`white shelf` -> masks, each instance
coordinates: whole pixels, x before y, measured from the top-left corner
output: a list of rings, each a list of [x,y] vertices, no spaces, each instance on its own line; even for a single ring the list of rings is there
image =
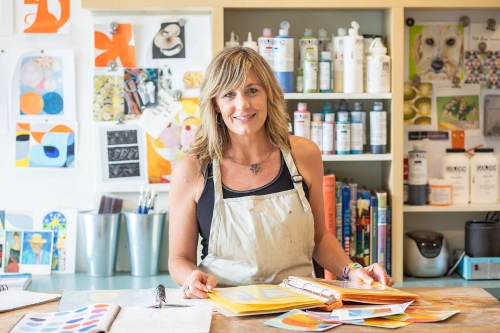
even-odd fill
[[[353,93],[349,94],[339,93],[285,93],[285,99],[290,100],[316,100],[339,99],[392,99],[392,93],[376,93],[378,94],[370,93]]]
[[[405,212],[433,212],[431,213],[440,212],[479,212],[496,211],[500,210],[500,202],[496,204],[476,204],[460,205],[440,206],[436,206],[426,205],[420,206],[404,205],[403,210]]]
[[[392,160],[392,154],[374,154],[366,153],[364,154],[360,154],[338,155],[323,155],[322,157],[323,161],[379,161],[388,161]]]

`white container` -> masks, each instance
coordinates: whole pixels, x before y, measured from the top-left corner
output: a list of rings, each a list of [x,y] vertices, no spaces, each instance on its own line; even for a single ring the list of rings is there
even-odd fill
[[[310,134],[311,118],[311,113],[307,109],[307,103],[298,103],[298,110],[294,112],[294,135],[302,137],[309,139],[311,138]]]
[[[323,132],[322,146],[323,144],[322,150],[322,154],[327,155],[331,155],[335,154],[335,113],[325,113],[325,120],[323,123],[323,129],[322,134]]]
[[[259,50],[259,49],[256,41],[253,41],[251,32],[248,32],[248,36],[246,41],[243,42],[242,46],[245,47],[250,48],[256,51],[257,53]]]
[[[338,112],[338,121],[336,124],[336,154],[343,155],[350,154],[350,131],[349,112]]]
[[[474,155],[470,160],[471,179],[470,186],[470,202],[474,204],[494,204],[498,203],[498,161],[492,152],[494,152],[493,148],[476,148],[474,151]]]
[[[319,63],[319,92],[324,93],[328,93],[333,92],[333,67],[332,63],[331,54],[329,51],[321,52],[321,59]]]
[[[313,32],[312,28],[305,28],[304,31],[304,36],[300,37],[298,43],[299,41],[299,58],[300,64],[303,64],[306,59],[306,54],[308,50],[312,50],[313,52],[313,59],[317,61],[318,61],[318,40],[314,35],[313,37]]]
[[[237,35],[232,31],[230,36],[230,40],[225,42],[225,47],[228,47],[239,46],[240,44],[238,40],[239,40],[239,36]]]
[[[332,39],[327,36],[327,31],[324,29],[319,29],[318,32],[318,54],[319,58],[321,56],[321,52],[325,52],[328,51],[331,55],[332,47]]]
[[[264,57],[271,67],[273,70],[273,39],[272,32],[271,28],[264,28],[263,31],[263,35],[260,37],[258,37],[258,51],[260,55]]]
[[[323,123],[321,119],[321,113],[314,113],[313,115],[312,113],[311,132],[311,140],[317,144],[320,150],[322,149],[323,129]]]
[[[344,67],[344,39],[346,32],[344,28],[338,28],[338,35],[333,37],[333,61],[334,75],[333,73],[334,89],[333,87],[335,93],[343,93]]]
[[[318,63],[314,56],[314,50],[308,49],[306,53],[304,62],[303,63],[303,93],[318,93]]]
[[[370,46],[370,56],[367,57],[366,72],[367,77],[366,80],[366,92],[371,93],[383,93],[390,92],[390,77],[391,73],[390,58],[387,54],[387,48],[382,43],[381,38],[375,38]]]
[[[360,119],[363,124],[363,152],[366,152],[368,147],[367,142],[367,130],[368,132],[367,123],[367,112],[363,110],[363,106],[362,102],[355,102],[354,104],[354,108],[351,112],[351,115],[352,119]]]
[[[452,186],[452,204],[468,204],[469,202],[470,169],[470,162],[465,153],[465,149],[461,148],[448,148],[445,155],[442,160],[442,178],[450,182]]]
[[[356,21],[352,21],[350,25],[353,27],[348,30],[348,35],[344,39],[344,74],[343,81],[344,79],[343,92],[346,93],[363,93],[363,37],[358,34],[359,25]]]
[[[279,35],[274,37],[273,42],[273,68],[277,79],[284,93],[290,93],[294,92],[294,38],[288,34],[289,32],[290,24],[286,21],[282,21],[280,25]]]
[[[350,138],[350,154],[363,154],[363,135],[364,129],[361,114],[359,113],[353,113],[351,110]]]
[[[387,153],[387,112],[383,110],[383,106],[382,102],[374,102],[373,110],[370,113],[370,150],[372,154],[383,154]]]
[[[435,206],[448,206],[452,204],[452,185],[449,180],[433,178],[429,180],[429,184],[428,204]]]

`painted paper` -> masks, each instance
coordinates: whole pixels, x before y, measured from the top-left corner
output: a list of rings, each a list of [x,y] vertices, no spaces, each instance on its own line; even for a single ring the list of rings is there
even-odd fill
[[[95,57],[95,67],[108,67],[111,60],[116,61],[118,67],[137,67],[136,62],[134,39],[132,24],[126,23],[118,24],[118,29],[113,33],[111,32],[109,24],[95,24],[94,29]]]
[[[76,121],[75,98],[75,78],[74,55],[73,50],[44,50],[37,52],[31,52],[24,54],[19,58],[14,75],[13,85],[12,114],[15,120],[30,121],[50,120],[53,121]]]
[[[33,229],[34,225],[33,220],[33,210],[0,210],[0,214],[2,214],[3,218],[4,226],[6,230],[24,230]]]
[[[500,136],[500,90],[481,90],[481,97],[484,102],[484,129],[483,134],[486,136]]]
[[[392,320],[384,318],[368,318],[361,322],[350,322],[349,324],[361,326],[379,327],[382,328],[393,329],[402,327],[407,326],[411,324],[410,322],[404,322]]]
[[[318,320],[311,319],[306,312],[298,310],[292,310],[275,318],[265,321],[264,324],[274,327],[284,329],[299,331],[304,331],[321,332],[340,325],[341,324],[332,324],[324,323]]]
[[[21,168],[39,168],[70,169],[75,168],[76,148],[76,125],[62,124],[36,123],[32,124],[28,123],[16,123],[15,160],[15,166]]]
[[[500,51],[488,51],[484,53],[477,51],[467,51],[465,54],[465,83],[480,84],[482,89],[496,89],[500,88]]]
[[[20,271],[20,267],[22,250],[22,245],[23,231],[5,231],[5,238],[3,243],[2,241],[3,246],[2,271],[9,273],[17,273]]]
[[[102,68],[95,68],[94,81],[93,120],[96,121],[111,121],[122,120],[125,118],[124,113],[124,70],[122,69],[110,70]]]
[[[126,68],[124,75],[124,83],[123,87],[124,91],[124,114],[126,119],[132,119],[140,117],[144,110],[158,105],[158,70],[154,68]]]
[[[339,320],[343,321],[347,321],[361,319],[373,318],[403,313],[405,310],[412,302],[400,304],[378,305],[345,305],[340,308],[334,310],[329,314],[332,316],[338,316]]]
[[[162,58],[186,58],[185,41],[185,37],[184,26],[186,22],[184,19],[177,22],[166,22],[162,23],[160,28],[153,39],[153,46],[152,50],[153,54],[153,59]]]
[[[411,82],[405,82],[404,87],[404,122],[405,126],[413,126],[411,125],[419,126],[432,125],[432,83],[422,83],[417,87]]]
[[[51,264],[53,245],[53,235],[52,231],[31,230],[29,231],[24,231],[22,239],[22,252],[19,272],[24,273],[29,273],[43,275],[51,274]]]
[[[70,29],[70,0],[24,0],[23,9],[24,16],[23,14],[24,33],[69,33]]]
[[[418,322],[420,323],[437,322],[445,320],[455,314],[461,311],[459,310],[430,310],[418,308],[407,308],[404,313],[396,315],[392,315],[384,318],[403,322],[412,323]]]

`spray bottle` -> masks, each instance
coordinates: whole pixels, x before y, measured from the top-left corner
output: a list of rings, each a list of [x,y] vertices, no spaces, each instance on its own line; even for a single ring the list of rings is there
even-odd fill
[[[344,39],[344,73],[348,73],[348,75],[344,75],[344,93],[363,93],[363,37],[358,34],[359,25],[356,21],[352,21],[351,24],[352,28],[349,29],[348,34]]]
[[[344,39],[346,32],[344,28],[338,28],[338,35],[333,37],[333,62],[334,74],[333,73],[334,88],[333,89],[335,93],[343,93],[344,68]]]
[[[240,45],[239,40],[239,36],[237,35],[232,31],[230,36],[230,40],[225,42],[225,47],[229,47],[238,46]]]
[[[390,77],[391,73],[390,66],[390,58],[387,54],[387,48],[383,44],[381,38],[375,38],[371,44],[369,49],[371,55],[367,57],[366,72],[367,76],[366,81],[366,92],[371,93],[383,93],[390,92]]]
[[[258,47],[257,42],[256,42],[252,40],[252,36],[251,32],[248,32],[248,36],[246,41],[244,41],[242,46],[245,47],[250,48],[256,51],[257,52],[259,51]]]
[[[273,70],[273,38],[271,28],[264,28],[263,31],[263,35],[260,37],[258,37],[258,51],[260,55],[264,57],[271,67]]]
[[[284,93],[290,93],[294,92],[294,40],[292,36],[288,35],[290,25],[288,21],[283,21],[280,26],[279,35],[274,37],[273,44],[273,62],[275,74],[280,85]]]

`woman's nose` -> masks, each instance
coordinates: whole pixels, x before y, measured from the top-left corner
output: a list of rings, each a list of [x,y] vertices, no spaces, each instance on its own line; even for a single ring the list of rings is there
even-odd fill
[[[249,105],[249,103],[245,95],[243,94],[238,94],[236,100],[236,105],[237,109],[242,110],[246,109]]]

